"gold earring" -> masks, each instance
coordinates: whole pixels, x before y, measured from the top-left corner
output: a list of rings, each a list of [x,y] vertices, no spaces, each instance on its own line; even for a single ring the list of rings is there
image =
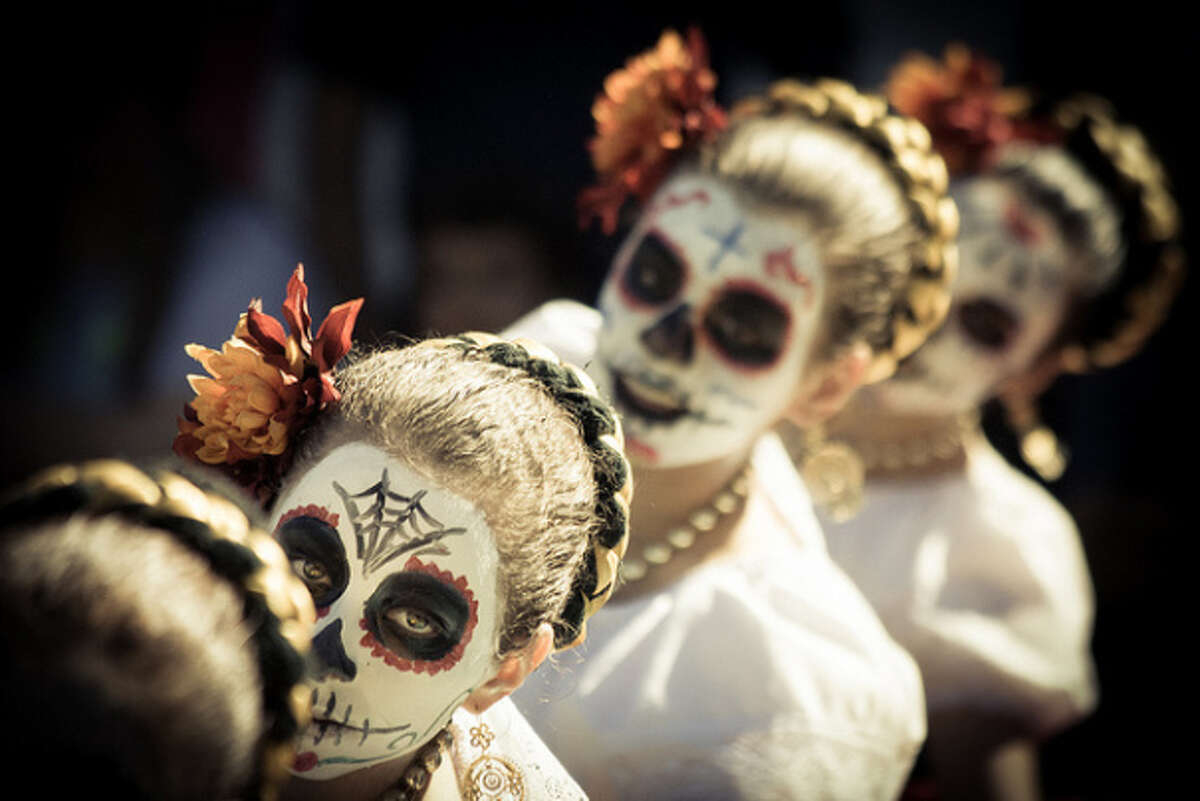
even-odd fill
[[[827,440],[822,426],[818,425],[802,431],[803,464],[801,473],[815,504],[823,510],[836,523],[846,522],[854,517],[860,510],[863,502],[865,475],[864,463],[857,452],[844,442]]]

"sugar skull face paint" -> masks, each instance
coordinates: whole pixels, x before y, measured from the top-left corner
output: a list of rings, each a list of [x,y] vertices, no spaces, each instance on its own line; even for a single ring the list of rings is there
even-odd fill
[[[1051,216],[1018,196],[1002,179],[983,177],[959,181],[951,190],[962,217],[959,242],[960,267],[953,289],[953,301],[944,326],[886,382],[873,389],[876,397],[888,410],[909,414],[950,414],[971,409],[991,395],[1002,380],[1027,368],[1049,343],[1061,324],[1071,291],[1070,252]]]
[[[313,722],[299,739],[293,774],[323,781],[415,750],[441,728],[464,699],[493,672],[501,605],[497,585],[498,556],[493,536],[481,512],[464,499],[434,484],[376,447],[353,442],[334,449],[290,487],[276,508],[273,527],[295,571],[312,593],[319,617],[313,642],[316,670],[313,680]]]
[[[744,204],[732,190],[710,176],[688,174],[666,181],[619,252],[599,300],[603,321],[596,359],[588,369],[623,414],[630,458],[660,466],[693,464],[725,456],[747,446],[757,434],[778,420],[792,399],[809,354],[823,306],[825,280],[811,237],[798,221],[776,212]]]

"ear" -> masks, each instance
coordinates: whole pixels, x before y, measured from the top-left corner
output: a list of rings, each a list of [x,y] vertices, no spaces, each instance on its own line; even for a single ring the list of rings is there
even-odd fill
[[[841,410],[854,392],[864,382],[872,356],[871,348],[864,342],[858,342],[830,361],[812,366],[798,388],[792,404],[785,412],[787,419],[801,428],[809,428],[825,421]]]
[[[472,692],[463,705],[469,712],[478,715],[520,687],[528,676],[541,665],[553,648],[553,630],[549,623],[542,623],[526,646],[502,660],[498,671],[494,676]]]

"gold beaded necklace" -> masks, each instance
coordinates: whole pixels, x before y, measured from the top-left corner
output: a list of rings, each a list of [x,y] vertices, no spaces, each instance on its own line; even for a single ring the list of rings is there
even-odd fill
[[[429,786],[433,774],[441,764],[444,752],[449,752],[453,745],[453,735],[447,726],[439,731],[435,737],[418,750],[409,766],[405,770],[397,784],[387,790],[379,797],[378,801],[418,801],[423,798]]]
[[[620,565],[619,574],[623,581],[632,582],[642,579],[654,567],[663,565],[670,561],[677,552],[691,548],[700,536],[713,530],[721,520],[741,508],[749,492],[749,480],[752,469],[748,462],[707,504],[692,511],[683,522],[667,531],[665,542],[657,542],[643,547],[635,557],[631,552],[626,554]]]

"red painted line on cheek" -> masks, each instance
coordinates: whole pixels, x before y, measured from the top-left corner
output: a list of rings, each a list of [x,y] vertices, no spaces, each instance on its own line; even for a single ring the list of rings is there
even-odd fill
[[[646,462],[651,463],[657,463],[660,457],[657,451],[652,447],[633,437],[626,433],[625,438],[625,443],[626,449],[629,453]]]
[[[1014,201],[1009,203],[1005,211],[1005,224],[1014,237],[1029,248],[1034,246],[1041,240],[1041,234],[1020,204]]]
[[[806,309],[811,308],[814,299],[811,280],[794,264],[794,246],[788,246],[777,250],[768,252],[764,257],[764,270],[769,277],[783,279],[805,290],[805,296],[804,305]]]

